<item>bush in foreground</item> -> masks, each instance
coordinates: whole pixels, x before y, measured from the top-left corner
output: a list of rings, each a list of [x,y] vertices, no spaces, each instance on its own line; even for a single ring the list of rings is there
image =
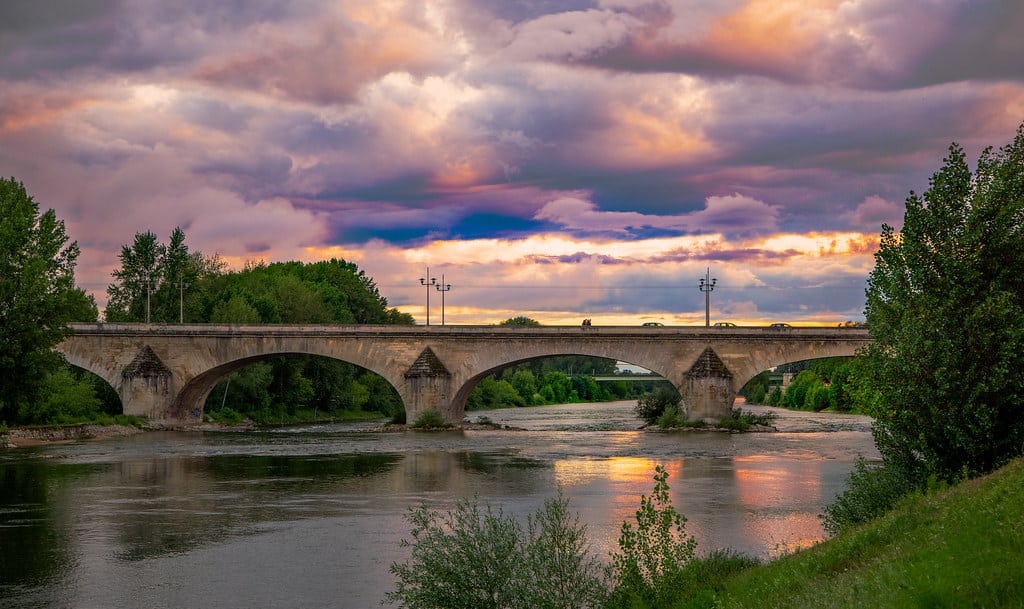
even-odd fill
[[[410,510],[408,519],[412,526],[412,540],[402,540],[401,545],[412,549],[409,561],[391,564],[390,571],[397,578],[396,590],[387,594],[386,601],[410,609],[583,609],[603,606],[605,594],[602,566],[590,550],[586,537],[586,527],[568,509],[568,501],[561,494],[546,501],[542,509],[529,518],[526,530],[512,517],[488,507],[482,509],[475,500],[462,500],[445,515],[423,506]]]
[[[668,474],[661,465],[656,467],[654,491],[651,496],[642,496],[635,523],[624,522],[611,567],[603,567],[588,545],[585,525],[568,508],[568,501],[560,492],[527,520],[526,530],[514,518],[465,499],[444,514],[422,506],[410,509],[411,537],[400,542],[412,550],[409,560],[393,563],[389,571],[398,579],[395,590],[387,594],[385,601],[409,609],[510,609],[665,608],[681,606],[708,606],[729,576],[757,564],[756,560],[728,551],[717,551],[704,558],[696,557],[696,540],[685,532],[686,518],[672,506],[667,482]]]

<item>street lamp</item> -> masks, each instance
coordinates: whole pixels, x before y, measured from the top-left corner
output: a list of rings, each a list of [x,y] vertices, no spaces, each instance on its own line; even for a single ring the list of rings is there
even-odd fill
[[[441,292],[442,298],[442,326],[446,325],[445,324],[445,293],[451,290],[452,286],[451,284],[445,284],[444,274],[442,274],[442,278],[441,283],[437,284],[436,289]]]
[[[700,278],[700,284],[699,288],[701,292],[705,293],[706,307],[706,327],[710,327],[710,293],[715,287],[717,280],[716,278],[710,278],[710,270],[708,267],[705,278]]]
[[[430,277],[429,268],[427,266],[426,271],[427,277],[421,277],[419,280],[422,285],[426,286],[426,325],[429,326],[430,322],[429,314],[430,308],[430,287],[436,285],[436,278]]]
[[[183,323],[183,293],[185,288],[190,286],[189,284],[185,283],[183,279],[183,275],[179,273],[179,324]]]
[[[145,319],[147,324],[150,324],[151,297],[152,291],[156,286],[157,280],[153,279],[151,275],[147,274],[146,277],[146,302]]]

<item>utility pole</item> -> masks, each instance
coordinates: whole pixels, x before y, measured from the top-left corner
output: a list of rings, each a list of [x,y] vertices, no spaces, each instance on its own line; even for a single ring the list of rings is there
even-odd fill
[[[426,286],[426,325],[430,326],[430,319],[429,315],[430,309],[430,287],[436,285],[436,278],[430,276],[429,267],[426,267],[426,277],[421,277],[419,281],[422,285]]]
[[[151,296],[153,285],[152,275],[146,275],[146,323],[149,324],[150,322]]]
[[[442,275],[441,283],[436,285],[436,289],[441,292],[442,298],[442,326],[446,325],[445,324],[445,293],[451,290],[452,286],[451,284],[445,284],[444,273]]]
[[[708,267],[705,278],[700,278],[700,283],[699,290],[705,294],[706,316],[706,327],[710,327],[710,293],[715,287],[717,280],[716,278],[710,278],[710,270]]]
[[[183,325],[183,291],[188,285],[183,282],[183,275],[179,273],[179,323]]]

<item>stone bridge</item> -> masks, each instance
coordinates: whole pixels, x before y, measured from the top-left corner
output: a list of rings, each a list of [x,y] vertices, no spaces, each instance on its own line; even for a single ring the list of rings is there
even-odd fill
[[[728,415],[738,390],[757,373],[784,363],[824,357],[848,356],[871,341],[866,330],[841,328],[691,327],[559,327],[351,325],[339,326],[283,325],[98,324],[73,324],[74,334],[57,346],[69,362],[103,377],[119,393],[125,414],[138,415],[153,421],[191,422],[201,419],[204,402],[219,379],[247,365],[281,355],[308,354],[340,359],[379,374],[396,388],[404,403],[408,422],[427,409],[437,409],[448,422],[462,421],[468,392],[484,377],[509,366],[542,357],[565,355],[597,356],[625,362],[651,370],[676,385],[690,419],[719,419]]]

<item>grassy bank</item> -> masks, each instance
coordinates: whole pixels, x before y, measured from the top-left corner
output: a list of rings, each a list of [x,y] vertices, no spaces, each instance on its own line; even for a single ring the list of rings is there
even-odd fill
[[[696,599],[681,602],[677,607],[699,607],[769,609],[922,607],[937,608],[1024,608],[1024,460],[1019,459],[995,473],[943,491],[905,498],[894,512],[815,547],[754,568],[726,580],[715,594],[698,594]]]

